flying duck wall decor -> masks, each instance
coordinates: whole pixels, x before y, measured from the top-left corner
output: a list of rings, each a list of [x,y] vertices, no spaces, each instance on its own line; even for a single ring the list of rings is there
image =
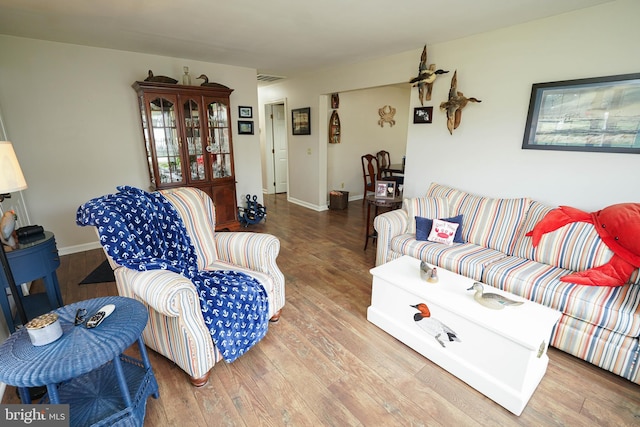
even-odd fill
[[[434,64],[427,66],[427,50],[425,45],[422,52],[421,57],[418,76],[411,79],[410,82],[413,86],[417,86],[419,90],[419,98],[421,103],[424,107],[424,100],[431,101],[431,96],[433,84],[437,77],[439,75],[450,72],[440,69],[436,69],[436,65]]]
[[[457,69],[452,78],[448,97],[448,101],[440,103],[440,108],[442,111],[446,111],[447,119],[447,127],[450,133],[460,125],[462,110],[469,102],[474,102],[478,103],[482,101],[473,97],[469,98],[465,97],[462,92],[457,90]]]

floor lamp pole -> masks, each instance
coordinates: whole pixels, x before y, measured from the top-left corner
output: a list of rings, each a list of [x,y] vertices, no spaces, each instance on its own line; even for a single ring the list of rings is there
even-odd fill
[[[0,260],[2,264],[3,271],[10,288],[16,307],[18,315],[24,327],[27,324],[28,320],[22,301],[20,297],[20,291],[17,286],[12,272],[7,258],[4,246],[1,242],[0,246],[2,246],[0,253]]]

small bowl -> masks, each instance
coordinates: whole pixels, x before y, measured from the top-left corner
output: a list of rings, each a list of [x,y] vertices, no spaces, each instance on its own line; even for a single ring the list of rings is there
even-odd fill
[[[42,346],[55,341],[62,336],[62,329],[58,317],[56,313],[51,312],[35,318],[30,321],[25,325],[30,339],[34,346]]]

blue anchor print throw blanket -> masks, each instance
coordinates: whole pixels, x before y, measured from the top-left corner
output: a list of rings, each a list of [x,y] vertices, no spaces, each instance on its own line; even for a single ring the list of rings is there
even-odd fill
[[[159,269],[166,269],[180,274],[191,280],[197,288],[204,320],[210,331],[213,341],[227,363],[234,361],[265,336],[268,326],[268,300],[263,285],[256,279],[243,273],[234,271],[198,271],[195,251],[181,218],[173,206],[160,193],[151,193],[129,186],[120,186],[117,193],[92,199],[78,208],[75,222],[81,226],[95,226],[98,230],[101,243],[107,252],[119,265],[139,271]]]

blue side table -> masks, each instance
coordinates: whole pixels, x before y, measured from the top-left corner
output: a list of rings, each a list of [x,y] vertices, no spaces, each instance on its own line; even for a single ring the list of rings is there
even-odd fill
[[[142,303],[130,298],[116,296],[92,299],[71,304],[56,310],[64,334],[58,340],[43,346],[32,346],[26,328],[22,328],[10,336],[0,347],[0,381],[19,388],[22,403],[30,403],[28,387],[47,385],[47,394],[42,402],[70,404],[70,426],[82,426],[143,425],[148,396],[159,397],[158,386],[141,335],[148,318],[147,310]],[[114,304],[116,308],[97,328],[88,329],[83,325],[74,326],[76,311],[81,308],[85,308],[89,317],[105,304]],[[122,354],[136,340],[138,344],[141,360]]]
[[[32,294],[21,297],[28,319],[32,319],[40,315],[62,306],[63,302],[56,273],[60,261],[53,232],[45,231],[44,233],[19,241],[18,248],[6,253],[10,266],[17,284],[25,283],[42,278],[45,285],[46,293]],[[4,275],[0,273],[0,305],[4,314],[5,320],[10,332],[15,332],[15,326],[21,321],[15,322],[11,315],[9,303],[5,290],[9,285]]]

